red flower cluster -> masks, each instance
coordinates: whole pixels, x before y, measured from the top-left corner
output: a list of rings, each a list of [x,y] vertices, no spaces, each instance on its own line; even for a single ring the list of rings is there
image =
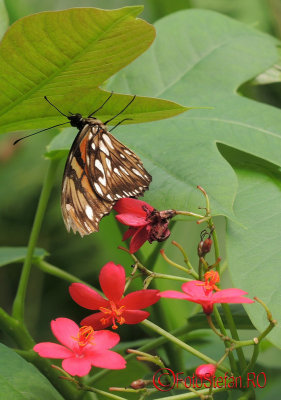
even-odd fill
[[[149,289],[133,292],[123,297],[125,285],[125,269],[120,265],[116,265],[112,262],[108,262],[101,270],[99,277],[100,285],[106,297],[104,298],[94,290],[84,284],[78,283],[73,283],[69,289],[72,299],[81,306],[91,310],[97,310],[100,311],[87,317],[81,321],[81,325],[89,325],[98,330],[106,328],[112,325],[113,330],[118,328],[117,324],[136,324],[147,318],[150,314],[146,311],[141,310],[155,303],[160,299],[158,290]]]
[[[134,253],[148,240],[150,244],[154,241],[160,242],[166,240],[170,236],[170,232],[168,228],[169,221],[175,214],[175,210],[158,211],[146,202],[140,200],[129,198],[124,198],[119,200],[113,208],[119,213],[116,217],[117,220],[123,224],[129,226],[129,228],[123,236],[123,241],[131,237],[132,237],[130,244],[130,253]]]

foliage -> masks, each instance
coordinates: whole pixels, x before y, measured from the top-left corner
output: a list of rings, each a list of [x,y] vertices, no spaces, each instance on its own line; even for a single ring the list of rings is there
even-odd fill
[[[258,296],[266,303],[275,318],[280,321],[280,276],[278,272],[280,256],[280,111],[259,101],[258,93],[263,90],[263,99],[271,93],[270,104],[278,103],[280,96],[277,89],[259,88],[259,84],[280,82],[278,40],[256,29],[279,33],[263,1],[231,4],[218,0],[210,3],[208,7],[252,24],[254,17],[261,23],[254,28],[218,13],[206,10],[185,10],[167,16],[155,23],[155,27],[136,17],[143,7],[130,7],[134,2],[121,2],[129,7],[111,11],[92,8],[81,8],[30,15],[16,22],[6,33],[0,46],[1,68],[0,123],[1,133],[29,129],[40,129],[64,122],[63,117],[42,98],[46,95],[64,113],[79,112],[86,116],[100,106],[111,90],[116,94],[97,114],[103,121],[115,115],[137,94],[136,100],[122,116],[134,119],[115,131],[117,138],[138,153],[154,180],[144,198],[159,210],[174,209],[198,213],[198,206],[206,206],[195,186],[199,184],[207,190],[220,241],[225,269],[223,287],[237,287],[249,292],[250,297]],[[55,276],[67,282],[84,279],[95,285],[99,268],[111,259],[126,265],[127,274],[131,272],[129,255],[116,252],[121,236],[112,216],[102,221],[100,233],[83,239],[66,235],[58,212],[59,204],[58,194],[54,194],[45,222],[43,209],[37,233],[43,221],[42,236],[32,242],[39,248],[25,247],[33,210],[36,206],[38,186],[44,166],[48,162],[53,168],[46,204],[53,184],[56,188],[62,172],[59,161],[64,160],[77,132],[74,128],[66,128],[48,143],[45,156],[49,161],[36,161],[36,154],[42,153],[46,138],[38,139],[39,146],[24,144],[21,149],[3,156],[3,190],[1,196],[6,209],[14,197],[17,201],[9,211],[1,210],[4,244],[17,246],[0,248],[0,265],[17,264],[24,261],[54,276],[48,277],[44,286],[37,284],[38,270],[34,271],[29,282],[29,299],[26,315],[26,324],[39,340],[45,340],[50,319],[67,309],[71,317],[81,319],[81,311],[66,299],[66,283],[57,283]],[[195,348],[216,360],[223,349],[207,332],[197,330],[207,328],[205,315],[177,300],[172,304],[162,300],[151,309],[151,319],[168,331],[184,324],[186,316],[198,337]],[[20,400],[26,391],[33,397],[62,398],[39,372],[2,344],[1,355],[19,379],[11,383],[5,369],[1,370],[5,399],[14,398],[16,391]],[[138,256],[146,267],[159,274],[151,284],[160,289],[179,289],[179,282],[163,280],[160,274],[174,275],[174,269],[157,258],[162,244],[144,245]],[[90,380],[97,387],[108,390],[108,383],[125,386],[139,377],[151,376],[151,370],[130,360],[127,370],[106,375],[97,371]],[[256,328],[258,332],[248,334],[247,339],[264,331],[270,319],[257,304],[244,306],[250,320],[239,307],[237,316],[231,309],[237,328],[247,330]],[[182,221],[186,216],[177,216],[175,226],[171,225],[172,237],[188,248],[192,265],[199,261],[195,250],[200,230]],[[162,359],[173,367],[191,372],[198,364],[198,359],[168,342],[158,351]],[[260,347],[262,354],[256,369],[263,368],[277,382],[279,363],[265,357],[274,347],[281,347],[280,324],[268,334]],[[164,1],[160,4],[147,0],[144,15],[153,20],[182,8],[196,7],[204,9],[203,1],[174,2]],[[20,339],[12,335],[23,357],[34,363],[41,371],[49,369],[28,353],[33,341],[23,326]],[[149,323],[140,329],[120,327],[122,351],[126,342],[149,337],[153,328]],[[9,17],[12,22],[19,17],[19,7],[7,0],[8,13],[0,0],[0,35],[6,31]],[[7,282],[6,272],[17,287],[16,268],[1,268],[3,282]],[[16,324],[0,313],[2,326],[7,335],[9,323],[15,333]],[[166,242],[163,248],[177,264],[183,261]],[[68,381],[55,388],[73,399],[73,392],[67,389]],[[9,309],[12,295],[7,288],[3,295],[4,307]],[[264,391],[272,397],[279,389],[273,384]],[[222,309],[223,324],[229,325],[229,313]],[[21,321],[21,307],[14,305],[14,315]],[[130,289],[141,289],[141,283],[133,280]],[[5,235],[17,221],[15,232],[5,239]],[[39,312],[40,302],[45,299],[45,313]],[[186,279],[185,273],[177,273],[176,280]],[[107,399],[107,394],[95,393],[96,398]],[[66,266],[67,272],[47,263]],[[217,251],[207,256],[208,261],[217,256]],[[53,383],[58,375],[47,375]],[[4,343],[10,344],[10,339],[3,335]],[[25,387],[27,371],[31,379]],[[2,140],[5,149],[12,144]],[[37,393],[38,382],[44,391]],[[248,362],[253,354],[245,352]],[[14,171],[21,169],[15,181]],[[17,182],[22,194],[20,203]],[[137,398],[128,391],[125,396]],[[33,7],[45,7],[39,2]],[[250,92],[253,100],[244,96]],[[12,180],[11,190],[5,190]],[[71,6],[71,0],[67,0],[66,7]],[[154,343],[148,339],[144,346]],[[97,0],[94,6],[103,6]]]

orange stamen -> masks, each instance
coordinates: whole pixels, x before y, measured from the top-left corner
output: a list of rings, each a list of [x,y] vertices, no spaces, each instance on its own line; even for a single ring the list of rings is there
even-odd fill
[[[90,343],[91,344],[93,344],[94,336],[94,329],[90,326],[84,326],[79,329],[79,331],[77,337],[73,337],[73,339],[77,341],[79,345],[79,346],[83,347]]]
[[[207,290],[214,290],[218,291],[220,290],[216,285],[216,283],[220,282],[220,277],[218,272],[213,270],[209,270],[211,271],[206,272],[204,276],[205,280],[205,284],[204,285]]]
[[[117,323],[121,325],[125,323],[125,319],[122,315],[125,309],[125,305],[118,308],[116,304],[112,301],[110,301],[110,308],[102,307],[99,308],[99,310],[109,317],[106,318],[104,317],[100,320],[103,325],[105,325],[110,321],[108,320],[112,320],[112,326],[113,330],[118,328]]]

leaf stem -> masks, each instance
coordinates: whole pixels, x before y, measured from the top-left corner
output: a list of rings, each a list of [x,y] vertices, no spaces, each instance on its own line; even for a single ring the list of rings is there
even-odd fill
[[[82,283],[92,288],[97,292],[101,294],[102,294],[102,291],[90,285],[89,283],[82,280],[75,276],[41,259],[37,259],[33,261],[34,265],[44,272],[45,272],[51,275],[64,280],[71,283]]]
[[[24,309],[26,293],[29,278],[31,267],[33,255],[39,234],[46,209],[50,194],[52,189],[59,160],[51,160],[49,166],[43,185],[38,205],[33,224],[28,244],[27,254],[24,262],[20,279],[16,296],[14,301],[12,314],[14,318],[20,321],[24,321]]]
[[[216,364],[216,361],[210,358],[209,357],[190,346],[185,343],[170,333],[148,320],[144,320],[141,324],[152,330],[165,337],[170,341],[197,357],[208,363]],[[218,367],[221,371],[226,372],[230,372],[228,369],[223,366]]]

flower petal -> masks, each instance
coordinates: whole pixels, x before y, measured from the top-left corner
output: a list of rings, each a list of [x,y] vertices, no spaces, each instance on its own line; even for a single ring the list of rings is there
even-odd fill
[[[57,318],[56,320],[52,320],[51,323],[51,328],[54,335],[57,339],[60,342],[67,347],[71,349],[72,349],[75,344],[77,343],[73,338],[77,337],[79,330],[79,326],[73,321],[67,318]]]
[[[135,228],[129,228],[124,234],[122,240],[124,241],[128,239],[129,238],[134,235],[137,229]]]
[[[244,295],[248,294],[248,293],[240,289],[230,288],[228,289],[224,289],[212,294],[212,301],[218,303],[254,303],[254,300],[250,299],[246,297],[242,297],[242,295]]]
[[[104,350],[106,351],[94,351],[91,356],[89,354],[87,358],[90,359],[93,366],[101,368],[114,369],[122,369],[126,367],[126,360],[119,354],[115,352],[108,350]]]
[[[125,310],[122,315],[124,317],[126,325],[127,324],[136,324],[146,319],[150,315],[147,311],[135,310]]]
[[[101,307],[107,307],[108,305],[108,300],[104,299],[100,294],[86,285],[81,283],[74,283],[70,285],[69,289],[70,295],[75,302],[81,306],[85,308],[93,310],[97,310]]]
[[[59,344],[48,342],[41,342],[43,343],[39,343],[34,346],[33,350],[39,354],[39,356],[47,358],[53,358],[62,359],[66,358],[71,357],[73,356],[73,352],[69,349]]]
[[[146,207],[149,211],[153,211],[154,209],[152,206],[145,202],[140,200],[129,198],[123,198],[118,201],[113,208],[113,209],[119,213],[124,213],[128,214],[129,213],[138,216],[142,217],[142,216],[146,217],[147,214],[143,207]]]
[[[101,321],[102,318],[109,318],[105,314],[101,312],[96,312],[98,313],[92,314],[84,318],[80,323],[81,326],[91,326],[95,329],[93,330],[101,330],[106,328],[112,325],[112,320],[110,317],[108,322],[104,324]]]
[[[97,347],[99,349],[103,348],[105,349],[109,349],[113,347],[117,344],[118,344],[120,340],[120,336],[116,333],[108,330],[100,330],[94,333],[94,343]]]
[[[108,299],[114,301],[116,304],[120,300],[123,294],[125,285],[125,281],[126,277],[124,268],[120,265],[117,265],[112,262],[109,262],[102,268],[99,277],[100,284],[102,289],[104,293]]]
[[[135,253],[145,242],[148,239],[149,235],[149,234],[146,228],[148,227],[146,226],[145,226],[138,229],[133,236],[130,243],[130,253]]]
[[[91,361],[89,358],[85,357],[83,358],[79,358],[74,357],[63,360],[62,365],[63,369],[71,375],[76,375],[80,377],[87,375],[90,371],[92,366]]]
[[[159,290],[148,289],[141,290],[134,292],[133,292],[127,295],[121,300],[119,304],[125,306],[126,309],[131,310],[138,310],[143,309],[150,306],[160,300],[159,294]]]
[[[165,298],[171,298],[180,299],[189,300],[189,296],[188,296],[184,293],[172,290],[168,290],[160,293],[159,296]]]
[[[204,287],[204,282],[195,280],[184,283],[182,286],[182,291],[188,295],[188,297],[194,297],[198,298],[203,297],[201,298],[206,298],[206,293]]]
[[[148,224],[150,222],[148,221],[147,221],[145,217],[142,217],[136,216],[132,214],[127,214],[121,213],[123,214],[116,215],[115,218],[122,224],[134,227],[143,226]]]

